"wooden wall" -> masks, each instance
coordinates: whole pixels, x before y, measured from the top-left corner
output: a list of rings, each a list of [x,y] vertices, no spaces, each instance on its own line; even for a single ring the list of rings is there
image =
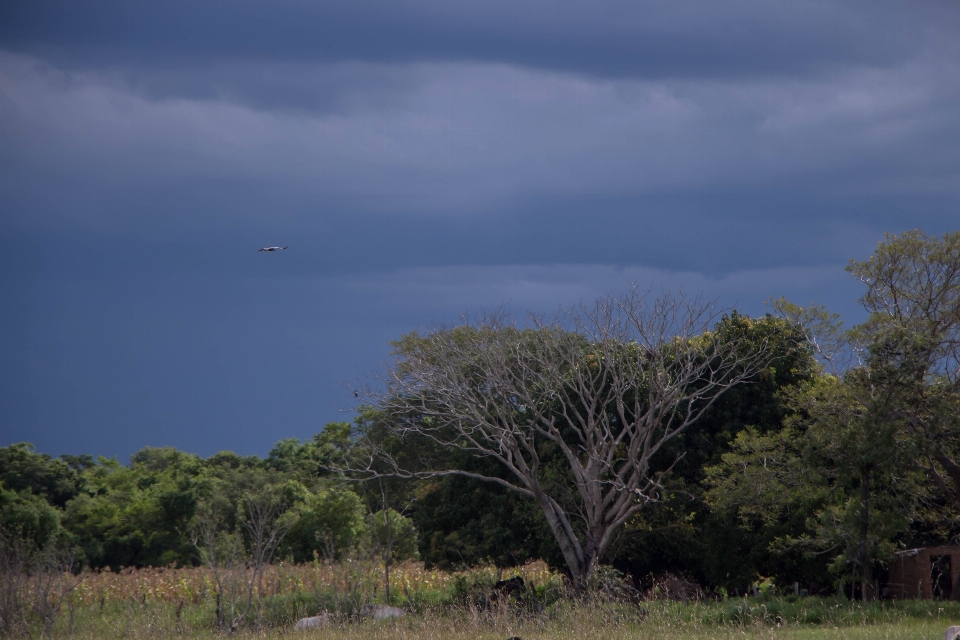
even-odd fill
[[[933,599],[933,586],[931,576],[931,558],[946,555],[951,557],[951,578],[954,585],[960,580],[960,547],[929,547],[901,553],[890,562],[888,586],[890,590],[890,597],[897,599]]]

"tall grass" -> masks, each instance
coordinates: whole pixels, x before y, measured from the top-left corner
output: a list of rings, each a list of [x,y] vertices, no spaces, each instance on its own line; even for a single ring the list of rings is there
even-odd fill
[[[369,640],[504,639],[518,636],[526,640],[628,640],[643,639],[686,640],[719,639],[727,640],[860,638],[897,640],[942,638],[944,628],[957,619],[936,616],[932,608],[894,609],[884,620],[840,615],[833,621],[816,624],[781,622],[759,618],[745,624],[712,622],[710,615],[720,611],[730,603],[691,605],[657,604],[653,607],[563,600],[539,613],[518,611],[506,606],[486,609],[470,606],[433,607],[398,620],[372,621],[341,617],[330,627],[295,633],[288,625],[265,629],[243,629],[232,635],[241,638],[292,638],[338,640]],[[209,639],[223,637],[212,624],[212,609],[208,604],[191,607],[176,621],[176,605],[160,602],[143,604],[135,602],[108,604],[101,614],[96,606],[77,610],[72,632],[63,619],[54,630],[52,638],[100,639],[104,638],[159,639],[192,638]]]
[[[898,623],[908,620],[943,621],[955,620],[960,625],[960,603],[915,600],[895,601],[851,602],[845,599],[827,598],[770,598],[765,599],[749,598],[733,598],[714,603],[697,603],[685,606],[674,603],[659,603],[660,615],[675,618],[678,622],[708,625],[739,626],[761,625],[770,626],[829,626],[844,627]]]
[[[960,622],[960,603],[917,601],[854,603],[842,599],[774,597],[728,599],[720,602],[690,602],[652,601],[635,604],[563,597],[562,579],[540,562],[500,577],[519,573],[532,588],[526,596],[508,601],[489,598],[489,588],[498,576],[492,568],[456,573],[430,571],[415,562],[402,565],[392,574],[392,604],[410,612],[404,619],[374,622],[358,615],[363,604],[383,601],[382,571],[375,564],[345,563],[337,566],[318,563],[294,566],[282,564],[269,568],[262,592],[263,611],[255,624],[236,631],[235,636],[271,638],[324,638],[335,640],[506,638],[575,640],[643,638],[686,639],[819,638],[941,638],[946,625]],[[216,628],[212,578],[201,568],[168,568],[86,573],[47,638],[213,638],[222,635]],[[299,618],[323,611],[332,613],[334,624],[326,628],[294,633],[291,625]],[[40,624],[29,630],[35,639],[42,634]]]

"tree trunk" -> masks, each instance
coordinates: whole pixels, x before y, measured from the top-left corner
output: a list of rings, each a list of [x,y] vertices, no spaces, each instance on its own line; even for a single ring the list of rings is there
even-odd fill
[[[554,504],[539,487],[535,487],[535,495],[561,551],[568,568],[572,585],[577,592],[582,592],[586,587],[588,581],[596,567],[596,562],[599,555],[592,544],[588,543],[586,547],[581,547],[580,543],[572,529],[557,512]]]
[[[392,546],[393,542],[392,533],[392,525],[389,514],[385,489],[381,480],[380,484],[382,503],[382,511],[384,515],[384,519],[386,539],[386,554],[384,555],[385,569],[385,591],[386,605],[390,606],[391,602],[390,597],[390,564],[392,557]]]
[[[869,472],[862,472],[861,477],[861,512],[858,548],[857,557],[861,568],[862,588],[861,598],[864,602],[873,597],[872,593],[868,599],[868,591],[873,582],[872,564],[869,557],[868,543],[869,523]]]

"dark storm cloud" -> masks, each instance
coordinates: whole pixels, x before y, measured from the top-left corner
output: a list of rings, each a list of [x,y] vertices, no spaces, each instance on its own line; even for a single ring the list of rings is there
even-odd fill
[[[0,443],[30,439],[49,452],[129,453],[145,444],[181,446],[207,454],[224,447],[261,454],[281,436],[309,436],[351,399],[338,384],[381,365],[391,340],[414,328],[508,301],[511,312],[541,311],[621,290],[631,283],[703,293],[756,315],[770,295],[823,303],[856,321],[858,286],[842,271],[847,259],[867,257],[885,232],[921,227],[935,234],[956,228],[960,204],[960,29],[955,2],[455,2],[103,2],[0,2]],[[292,245],[277,255],[256,252],[263,245]]]
[[[39,3],[19,0],[4,3],[1,37],[8,47],[29,53],[57,55],[61,63],[182,65],[218,59],[397,62],[438,61],[499,62],[603,76],[664,77],[739,77],[753,75],[812,73],[838,65],[887,66],[908,57],[956,28],[959,14],[952,2],[885,2],[880,0],[833,2],[742,0],[721,3],[682,1],[515,2],[506,0],[447,2],[436,0],[408,2],[379,1],[273,2],[232,1],[140,3],[113,1],[69,1]]]
[[[318,111],[257,108],[226,95],[216,99],[157,98],[107,71],[69,71],[30,56],[4,55],[0,92],[8,197],[18,202],[49,203],[39,211],[13,208],[7,215],[30,225],[50,216],[88,226],[100,223],[115,227],[239,224],[251,218],[315,229],[331,214],[530,216],[552,207],[560,217],[566,209],[625,217],[661,215],[655,196],[674,194],[679,207],[690,194],[707,193],[699,206],[720,218],[738,218],[737,206],[711,194],[789,194],[869,196],[907,194],[956,198],[960,128],[960,63],[942,53],[913,59],[890,69],[850,69],[814,79],[678,80],[599,79],[499,65],[469,64],[364,65],[350,62],[274,69],[293,83],[321,77],[332,108]],[[803,215],[835,220],[831,207],[812,207]],[[798,203],[792,195],[770,207],[785,210]],[[526,234],[523,220],[517,218],[518,236]],[[53,179],[60,188],[44,189]]]

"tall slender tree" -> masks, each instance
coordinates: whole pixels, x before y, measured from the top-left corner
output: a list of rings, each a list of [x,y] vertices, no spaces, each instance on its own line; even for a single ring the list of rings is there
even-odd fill
[[[960,508],[960,232],[947,233],[940,237],[930,237],[917,229],[900,235],[888,235],[868,260],[851,262],[847,270],[868,287],[861,302],[870,315],[867,321],[855,329],[858,339],[868,346],[873,361],[874,377],[886,395],[888,408],[906,427],[922,446],[919,462],[938,485]]]

